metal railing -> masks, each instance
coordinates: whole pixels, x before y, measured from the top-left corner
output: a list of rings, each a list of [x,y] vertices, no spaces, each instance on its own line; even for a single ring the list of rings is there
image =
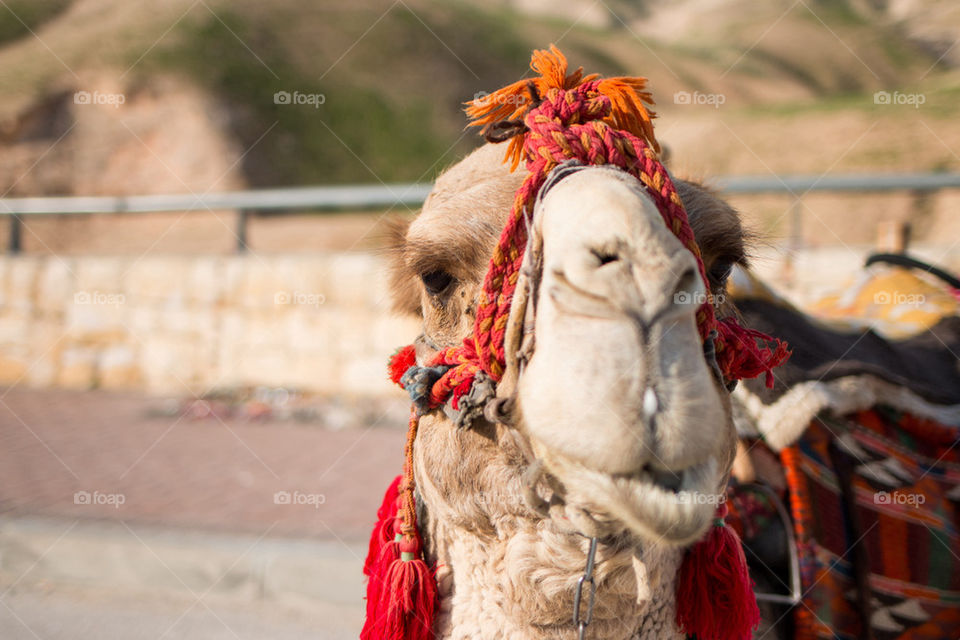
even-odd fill
[[[166,212],[177,211],[234,210],[238,212],[236,234],[238,252],[247,249],[247,219],[251,212],[372,210],[377,209],[420,207],[433,185],[426,183],[412,184],[305,187],[212,193],[102,197],[54,197],[0,198],[0,216],[6,215],[10,217],[9,253],[18,253],[21,249],[22,216]],[[941,190],[960,188],[960,173],[913,173],[908,174],[785,175],[781,176],[719,176],[709,182],[728,194],[784,194],[794,197],[797,204],[804,194],[812,192],[872,192],[907,191],[922,195]]]

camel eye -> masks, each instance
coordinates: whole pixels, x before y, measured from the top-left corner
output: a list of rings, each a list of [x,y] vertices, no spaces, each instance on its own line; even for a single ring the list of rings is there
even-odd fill
[[[708,274],[711,281],[719,285],[723,286],[726,282],[732,270],[732,262],[721,260],[717,260],[711,267]]]
[[[438,271],[432,271],[422,275],[421,278],[427,291],[431,295],[436,296],[448,288],[453,281],[453,276],[445,271],[436,270]]]

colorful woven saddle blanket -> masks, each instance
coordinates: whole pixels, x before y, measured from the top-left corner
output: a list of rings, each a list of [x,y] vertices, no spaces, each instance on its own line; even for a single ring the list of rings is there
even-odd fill
[[[811,419],[823,410],[842,415],[883,404],[948,425],[960,426],[960,295],[947,283],[915,269],[876,263],[864,270],[849,288],[827,296],[808,313],[798,310],[745,270],[733,273],[729,293],[748,326],[788,340],[794,353],[789,360],[775,371],[775,385],[769,390],[761,380],[746,380],[735,390],[734,399],[744,418],[738,425],[742,432],[758,434],[776,451],[795,442],[805,430]]]
[[[772,332],[789,342],[795,353],[788,364],[777,370],[774,390],[747,382],[734,392],[737,425],[741,435],[778,454],[785,476],[785,486],[777,495],[786,506],[799,572],[799,601],[790,612],[794,638],[960,638],[960,357],[960,321],[952,288],[904,267],[872,264],[847,293],[840,292],[816,305],[819,315],[805,315],[776,296],[748,273],[738,274],[731,292],[748,326]],[[734,485],[729,492],[732,521],[749,546],[778,515],[765,494]],[[941,306],[924,308],[925,316],[913,315],[912,328],[893,326],[895,318],[910,311],[895,306],[924,304],[931,299]],[[789,588],[789,568],[767,572]]]

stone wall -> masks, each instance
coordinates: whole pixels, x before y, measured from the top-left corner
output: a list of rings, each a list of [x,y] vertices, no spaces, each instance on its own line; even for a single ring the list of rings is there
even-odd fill
[[[398,346],[409,343],[419,330],[417,321],[390,314],[384,263],[377,255],[366,251],[243,256],[67,257],[52,255],[0,256],[0,383],[75,388],[139,389],[159,394],[199,394],[216,389],[260,385],[281,386],[315,393],[360,396],[397,393],[385,379],[385,360]],[[751,261],[756,272],[802,308],[831,290],[847,287],[858,274],[871,246],[810,249],[796,253],[793,269],[784,270],[785,253],[777,248],[758,252]],[[960,252],[917,246],[912,253],[949,269],[960,270]]]
[[[320,393],[362,395],[390,393],[390,385],[385,378],[385,359],[399,345],[409,343],[418,331],[415,320],[391,316],[383,261],[367,252],[295,255],[215,257],[209,256],[106,257],[0,256],[0,384],[146,390],[153,393],[182,395],[233,386],[276,385]]]

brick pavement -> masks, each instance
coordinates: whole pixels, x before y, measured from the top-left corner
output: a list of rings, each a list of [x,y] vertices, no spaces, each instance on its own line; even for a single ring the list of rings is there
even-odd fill
[[[256,422],[176,419],[149,415],[157,400],[140,394],[97,391],[38,390],[14,387],[0,389],[0,513],[8,516],[35,515],[118,520],[168,526],[286,536],[336,538],[356,541],[366,536],[385,486],[402,465],[402,447],[406,424],[392,415],[380,424],[338,431],[280,421]],[[274,501],[275,492],[289,492],[293,504],[279,504]],[[91,504],[77,504],[75,493],[89,492]]]

